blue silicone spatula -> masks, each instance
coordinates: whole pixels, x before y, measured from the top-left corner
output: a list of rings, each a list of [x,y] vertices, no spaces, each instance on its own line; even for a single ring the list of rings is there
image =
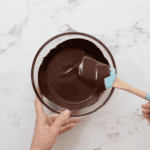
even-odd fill
[[[148,94],[145,92],[131,86],[117,77],[116,73],[114,68],[111,68],[111,67],[96,60],[86,56],[84,56],[79,66],[79,76],[94,83],[98,85],[103,83],[99,82],[100,81],[103,79],[106,89],[113,87],[124,90],[141,97],[141,98],[148,99],[146,100],[150,101],[150,94]],[[106,75],[109,74],[109,76]]]
[[[150,94],[147,94],[147,93],[136,88],[134,88],[125,82],[123,81],[119,78],[117,76],[114,68],[112,68],[108,65],[100,62],[96,60],[86,56],[84,56],[76,65],[65,72],[61,74],[63,75],[60,76],[64,76],[68,74],[77,67],[79,76],[85,80],[87,80],[100,86],[100,85],[104,84],[106,89],[113,87],[127,91],[140,97],[149,101],[150,103]]]

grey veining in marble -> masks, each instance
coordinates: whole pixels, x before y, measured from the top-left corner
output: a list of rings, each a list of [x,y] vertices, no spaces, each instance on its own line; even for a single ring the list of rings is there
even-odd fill
[[[116,62],[119,77],[126,82],[135,87],[150,93],[150,6],[150,0],[129,0],[125,1],[113,0],[62,0],[6,0],[0,2],[0,17],[1,21],[0,26],[0,115],[1,119],[0,128],[0,150],[23,150],[30,149],[31,142],[34,132],[36,114],[34,105],[35,95],[31,82],[31,67],[34,56],[43,43],[55,35],[65,32],[83,32],[92,35],[102,41],[110,50]],[[115,88],[114,93],[107,104],[96,112],[88,116],[82,117],[82,121],[73,129],[60,136],[52,150],[130,150],[150,150],[150,124],[142,115],[142,110],[141,105],[147,103],[147,101],[127,92]],[[44,107],[45,111],[49,115],[54,113]]]

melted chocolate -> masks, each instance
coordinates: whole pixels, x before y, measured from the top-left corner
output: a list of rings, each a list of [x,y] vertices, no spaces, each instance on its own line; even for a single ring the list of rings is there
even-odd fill
[[[50,51],[47,56],[45,56],[39,70],[38,80],[40,88],[45,97],[50,97],[47,95],[52,94],[55,99],[60,100],[71,102],[76,102],[83,101],[93,96],[98,90],[101,94],[105,90],[106,90],[103,83],[101,86],[94,85],[96,84],[90,82],[83,79],[78,76],[78,71],[79,70],[75,69],[74,70],[70,72],[72,73],[62,78],[60,75],[72,67],[84,57],[82,56],[87,56],[102,62],[109,65],[108,61],[107,61],[98,47],[91,42],[83,39],[72,39],[64,42],[60,44],[55,48]]]

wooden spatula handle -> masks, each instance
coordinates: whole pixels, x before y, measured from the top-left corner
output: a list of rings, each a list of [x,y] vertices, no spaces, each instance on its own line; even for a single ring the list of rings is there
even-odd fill
[[[147,93],[138,89],[132,87],[128,84],[123,81],[117,77],[116,78],[113,84],[113,87],[121,89],[127,91],[136,95],[144,99],[146,97]]]

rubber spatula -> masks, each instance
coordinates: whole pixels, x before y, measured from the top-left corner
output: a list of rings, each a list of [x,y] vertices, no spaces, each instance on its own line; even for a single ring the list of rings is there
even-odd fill
[[[63,77],[67,75],[72,72],[75,68],[78,69],[78,73],[80,77],[95,84],[100,86],[100,85],[104,84],[106,89],[113,87],[127,91],[136,95],[149,101],[150,101],[150,94],[148,94],[145,92],[135,88],[131,87],[130,85],[123,81],[119,78],[117,76],[114,68],[112,68],[108,65],[100,62],[96,60],[86,56],[84,56],[77,64],[65,72],[64,72],[60,75]]]

